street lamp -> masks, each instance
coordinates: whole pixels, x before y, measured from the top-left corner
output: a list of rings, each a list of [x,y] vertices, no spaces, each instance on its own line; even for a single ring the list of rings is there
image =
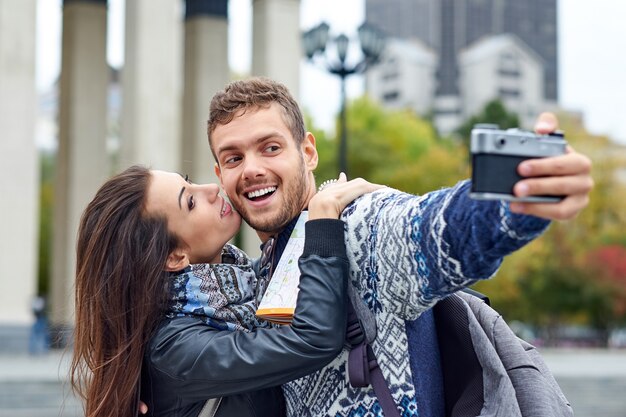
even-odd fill
[[[347,139],[346,116],[346,94],[345,81],[348,76],[364,72],[371,66],[378,62],[385,45],[385,37],[382,32],[370,24],[364,22],[358,29],[358,35],[363,57],[357,62],[349,65],[346,61],[350,40],[345,34],[341,34],[333,39],[329,39],[329,25],[323,22],[303,34],[303,47],[308,60],[314,62],[317,56],[323,61],[323,65],[327,71],[340,77],[341,83],[340,135],[338,162],[340,172],[347,173]],[[329,58],[326,47],[333,43],[335,47],[335,56]]]

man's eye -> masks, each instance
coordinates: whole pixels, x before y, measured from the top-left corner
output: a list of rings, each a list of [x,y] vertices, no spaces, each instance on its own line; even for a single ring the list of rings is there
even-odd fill
[[[274,152],[276,152],[281,148],[277,145],[271,145],[266,148],[266,151],[273,153]]]
[[[230,164],[235,163],[241,160],[241,157],[237,156],[232,156],[234,157],[230,157],[226,159],[225,159],[224,163],[226,164]]]
[[[190,195],[188,199],[188,210],[191,211],[194,207],[195,205],[195,201],[193,195]]]

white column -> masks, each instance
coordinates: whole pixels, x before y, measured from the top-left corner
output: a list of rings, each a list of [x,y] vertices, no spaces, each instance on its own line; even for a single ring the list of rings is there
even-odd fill
[[[0,130],[1,134],[0,145],[0,325],[25,325],[31,323],[30,301],[36,290],[36,278],[39,193],[39,167],[34,135],[36,97],[35,86],[35,46],[36,0],[0,0]]]
[[[107,176],[108,156],[106,152],[107,89],[109,78],[109,70],[106,62],[107,0],[65,0],[63,8],[62,47],[59,111],[59,144],[56,166],[53,236],[53,260],[51,294],[51,323],[57,331],[62,332],[73,324],[73,286],[75,270],[75,241],[81,214],[91,198]]]
[[[299,22],[300,0],[253,0],[253,38],[252,75],[266,76],[286,85],[294,97],[299,98],[299,78],[300,62],[302,55],[300,26]]]
[[[300,62],[302,55],[300,21],[300,0],[253,0],[253,23],[252,74],[256,76],[265,76],[280,82],[285,85],[296,99],[299,97],[299,84]],[[253,256],[259,255],[259,239],[255,232],[247,226],[242,229],[242,245],[247,252]]]
[[[210,101],[213,95],[227,84],[230,78],[230,72],[228,64],[228,0],[187,0],[185,22],[185,68],[183,104],[183,133],[181,171],[189,175],[196,183],[218,182],[213,169],[215,162],[209,148],[206,128]],[[260,242],[255,232],[243,223],[241,231],[241,248],[251,256],[258,256],[260,252],[259,247]]]
[[[137,163],[160,169],[178,171],[180,156],[180,120],[182,79],[181,51],[182,25],[181,21],[182,5],[179,0],[127,0],[125,19],[125,63],[122,71],[121,162],[120,170],[130,165]]]
[[[227,18],[228,0],[187,0],[186,5],[185,27],[184,82],[182,129],[183,134],[181,172],[188,174],[193,181],[199,183],[218,182],[213,169],[215,161],[210,151],[207,135],[207,123],[210,100],[215,93],[223,88],[229,80],[228,49],[228,23]]]

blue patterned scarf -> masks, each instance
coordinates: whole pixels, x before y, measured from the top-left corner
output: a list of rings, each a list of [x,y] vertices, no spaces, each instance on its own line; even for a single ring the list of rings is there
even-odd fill
[[[227,244],[222,255],[223,264],[194,264],[182,271],[172,275],[169,287],[169,306],[166,316],[170,318],[184,316],[193,316],[201,319],[208,325],[220,330],[244,330],[249,331],[259,327],[271,327],[270,323],[256,317],[255,313],[258,305],[267,286],[267,279],[257,278],[250,259],[244,252],[232,245]]]

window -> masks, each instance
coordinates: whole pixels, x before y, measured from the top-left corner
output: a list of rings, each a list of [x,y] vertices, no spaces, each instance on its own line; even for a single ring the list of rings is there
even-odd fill
[[[399,97],[399,92],[397,91],[391,91],[383,94],[383,100],[386,102],[394,101],[398,99]]]

